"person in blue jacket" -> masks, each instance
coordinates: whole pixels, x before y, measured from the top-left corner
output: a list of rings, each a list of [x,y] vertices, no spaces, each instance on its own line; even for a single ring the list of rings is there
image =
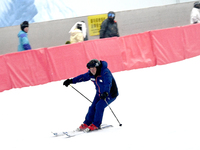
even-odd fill
[[[19,41],[18,50],[19,51],[21,51],[30,50],[31,48],[28,38],[28,33],[27,35],[29,28],[29,23],[26,21],[24,21],[20,26],[21,30],[18,34]]]
[[[107,67],[108,65],[106,61],[100,61],[96,59],[93,59],[87,63],[87,68],[90,70],[86,73],[80,75],[72,79],[68,79],[63,82],[63,85],[68,86],[68,85],[91,80],[95,85],[96,89],[96,94],[92,103],[90,107],[83,123],[83,124],[77,129],[81,131],[87,129],[91,130],[95,130],[99,129],[102,122],[102,121],[104,110],[108,105],[107,106],[107,102],[109,104],[113,102],[116,98],[118,95],[118,89],[114,78],[112,74],[108,68]]]

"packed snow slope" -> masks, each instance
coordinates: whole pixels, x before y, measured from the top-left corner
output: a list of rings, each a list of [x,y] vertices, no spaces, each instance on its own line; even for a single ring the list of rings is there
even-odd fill
[[[64,87],[62,84],[63,81],[54,82],[43,85],[18,89],[14,89],[0,93],[0,142],[1,140],[0,149],[5,150],[52,150],[81,149],[91,149],[100,150],[104,149],[143,150],[200,150],[200,96],[199,92],[200,80],[200,56],[197,57],[166,65],[128,71],[113,73],[118,85],[120,95],[110,106],[120,121],[123,125],[119,128],[119,124],[108,107],[106,109],[104,115],[103,123],[111,124],[115,127],[96,132],[84,134],[72,138],[60,137],[53,137],[50,131],[66,131],[76,129],[83,121],[88,109],[90,102],[70,87]],[[92,82],[88,81],[89,82],[79,83],[73,86],[91,100],[95,94],[94,86]]]

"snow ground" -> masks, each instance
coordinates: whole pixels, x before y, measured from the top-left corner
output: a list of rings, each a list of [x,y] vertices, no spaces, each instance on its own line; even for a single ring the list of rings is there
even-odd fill
[[[112,124],[115,128],[106,129],[99,132],[95,132],[81,135],[72,138],[60,137],[53,137],[50,131],[61,131],[72,130],[78,127],[82,122],[90,104],[87,100],[70,87],[67,88],[61,85],[63,81],[59,81],[37,86],[18,89],[14,89],[0,93],[0,149],[5,150],[9,150],[13,149],[18,150],[47,150],[86,149],[92,149],[99,150],[103,149],[144,150],[200,150],[200,96],[199,92],[200,80],[200,73],[199,69],[200,63],[200,56],[197,57],[166,65],[115,73],[114,76],[118,85],[120,96],[110,105],[123,126],[119,128],[119,125],[109,108],[105,110],[103,123]],[[88,81],[84,83],[79,83],[73,86],[83,93],[87,97],[92,100],[95,93],[93,82]]]

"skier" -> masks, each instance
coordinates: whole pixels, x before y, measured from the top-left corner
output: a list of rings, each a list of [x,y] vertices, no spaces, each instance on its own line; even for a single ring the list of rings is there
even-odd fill
[[[100,61],[96,59],[91,59],[87,64],[87,68],[90,70],[86,73],[80,75],[72,79],[68,79],[63,82],[63,86],[64,84],[67,88],[69,84],[75,84],[79,82],[87,81],[91,80],[95,85],[96,89],[96,94],[92,103],[85,118],[85,120],[82,125],[77,129],[80,131],[87,130],[91,131],[99,129],[102,122],[102,121],[104,110],[108,105],[107,106],[107,102],[109,104],[113,102],[116,98],[118,95],[118,89],[114,78],[112,74],[108,68],[107,67],[108,65],[106,61]]]

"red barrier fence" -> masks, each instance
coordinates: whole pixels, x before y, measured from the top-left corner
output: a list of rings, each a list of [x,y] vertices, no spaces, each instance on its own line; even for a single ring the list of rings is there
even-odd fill
[[[153,50],[157,61],[156,65],[161,65],[174,62],[184,60],[185,58],[184,45],[183,38],[184,40],[182,29],[181,27],[174,27],[176,28],[171,28],[169,29],[152,31],[150,32],[152,37]]]
[[[185,49],[184,50],[185,54],[185,58],[189,58],[194,57],[200,55],[200,37],[199,39],[200,31],[200,25],[198,24],[194,25],[191,25],[185,26],[182,28],[183,32],[184,42]]]
[[[123,59],[124,70],[128,70],[142,68],[154,66],[156,65],[155,58],[154,54],[152,50],[152,43],[151,39],[150,34],[149,32],[144,32],[146,33],[135,34],[127,36],[121,37],[119,39],[121,42],[121,49],[123,49],[123,54],[122,52]]]
[[[86,65],[89,60],[94,58],[107,61],[109,69],[113,72],[142,68],[165,64],[183,60],[189,58],[200,55],[200,37],[198,39],[200,24],[194,24],[196,25],[191,25],[160,30],[156,30],[143,33],[130,35],[121,37],[94,40],[73,44],[56,47],[44,48],[39,49],[13,53],[0,56],[0,92],[14,88],[18,88],[43,84],[53,81],[56,81],[76,76],[87,71]]]

